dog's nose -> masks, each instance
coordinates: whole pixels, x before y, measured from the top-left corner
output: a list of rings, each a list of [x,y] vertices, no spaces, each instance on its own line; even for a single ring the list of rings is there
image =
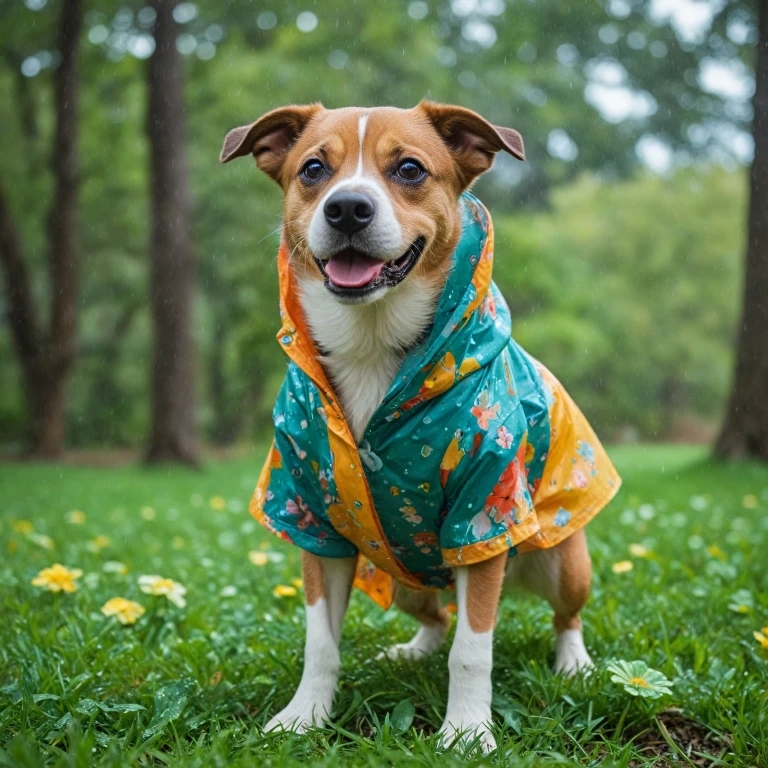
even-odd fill
[[[373,200],[368,196],[360,192],[340,191],[332,195],[326,202],[324,206],[324,214],[327,222],[336,229],[349,235],[360,231],[370,224],[375,214],[375,208]]]

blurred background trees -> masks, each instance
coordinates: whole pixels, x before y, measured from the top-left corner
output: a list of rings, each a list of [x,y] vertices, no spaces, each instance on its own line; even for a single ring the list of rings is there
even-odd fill
[[[743,301],[734,387],[716,446],[716,454],[726,458],[754,457],[768,461],[768,3],[762,1],[759,5],[759,35],[753,103],[753,124],[754,154],[750,175],[750,196]]]
[[[597,2],[494,0],[250,2],[86,1],[78,58],[80,146],[76,365],[71,368],[66,415],[67,446],[150,446],[150,456],[196,460],[196,436],[223,445],[254,438],[269,426],[272,399],[286,364],[273,336],[278,326],[276,256],[282,200],[276,187],[247,164],[219,167],[216,158],[225,132],[283,103],[321,100],[328,106],[392,104],[408,108],[424,97],[463,104],[524,134],[528,163],[499,162],[475,190],[493,211],[497,234],[496,278],[509,300],[519,340],[554,370],[607,438],[712,439],[729,395],[736,348],[746,230],[755,57],[758,33],[757,3],[731,0],[601,0]],[[21,449],[34,422],[30,380],[21,359],[15,292],[27,293],[42,326],[52,320],[57,291],[47,278],[49,254],[45,223],[57,195],[57,167],[48,150],[56,133],[56,93],[66,55],[56,25],[66,14],[66,0],[5,1],[0,8],[0,243],[7,289],[0,297],[0,438],[8,450]],[[755,358],[766,310],[758,306],[738,379],[768,400]],[[758,233],[749,252],[765,275],[764,238]],[[28,273],[26,283],[8,277],[14,251]]]

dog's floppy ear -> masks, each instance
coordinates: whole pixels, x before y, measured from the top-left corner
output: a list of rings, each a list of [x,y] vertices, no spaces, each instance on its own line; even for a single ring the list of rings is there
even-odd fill
[[[257,166],[275,180],[279,182],[281,168],[287,152],[313,117],[324,109],[320,103],[302,106],[294,105],[276,109],[267,113],[254,123],[231,130],[226,136],[220,157],[222,163],[251,154],[255,157]]]
[[[449,148],[458,166],[463,186],[467,186],[478,176],[490,168],[496,152],[505,151],[521,161],[525,159],[523,140],[521,135],[513,129],[493,125],[474,111],[457,106],[440,104],[429,101],[422,101],[417,107],[423,111]]]

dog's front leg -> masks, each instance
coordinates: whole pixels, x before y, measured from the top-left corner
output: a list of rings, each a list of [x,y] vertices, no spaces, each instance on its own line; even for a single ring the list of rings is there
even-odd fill
[[[455,569],[458,616],[455,635],[449,657],[449,692],[446,718],[440,730],[445,744],[449,745],[459,738],[468,741],[478,737],[483,751],[491,751],[497,746],[490,730],[492,687],[491,675],[493,634],[507,559],[506,552],[486,561]]]
[[[322,725],[330,716],[340,668],[339,643],[342,625],[355,572],[356,558],[321,558],[303,550],[302,561],[306,608],[306,633],[304,667],[300,683],[290,703],[267,723],[265,730],[282,729],[302,732],[314,725]]]

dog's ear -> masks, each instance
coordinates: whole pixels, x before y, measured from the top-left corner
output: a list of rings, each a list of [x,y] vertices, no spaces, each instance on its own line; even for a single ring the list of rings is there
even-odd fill
[[[460,172],[460,181],[464,187],[468,186],[475,178],[490,168],[496,152],[505,151],[521,161],[525,159],[523,140],[518,132],[510,128],[495,126],[473,111],[457,106],[440,104],[429,101],[422,101],[418,106],[426,115],[453,155]]]
[[[294,105],[276,109],[267,113],[254,123],[231,130],[226,136],[220,156],[220,162],[225,163],[236,158],[252,154],[260,170],[279,182],[281,169],[287,152],[296,141],[311,119],[324,109],[320,103],[302,106]]]

